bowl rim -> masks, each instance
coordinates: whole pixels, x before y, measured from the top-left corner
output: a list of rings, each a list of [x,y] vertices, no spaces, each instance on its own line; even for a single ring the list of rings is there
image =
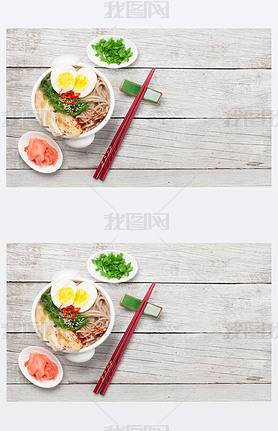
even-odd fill
[[[87,347],[83,348],[76,352],[71,352],[63,351],[64,353],[69,354],[73,354],[77,355],[94,349],[103,343],[108,337],[112,331],[115,321],[115,311],[113,303],[109,295],[104,288],[98,285],[94,280],[90,280],[82,277],[77,278],[72,280],[78,283],[78,281],[82,282],[87,281],[95,284],[97,289],[105,296],[109,304],[110,308],[110,322],[108,327],[104,335],[96,342]],[[47,290],[52,286],[52,281],[42,288],[35,298],[32,305],[31,316],[32,323],[37,335],[40,337],[38,331],[37,326],[35,320],[35,310],[43,293]],[[46,344],[47,342],[42,341]]]
[[[109,110],[106,116],[102,122],[95,128],[76,137],[61,136],[61,138],[72,139],[81,139],[94,134],[101,130],[105,126],[112,116],[114,110],[115,104],[115,96],[113,88],[110,82],[106,76],[100,71],[93,66],[81,62],[79,62],[73,65],[75,67],[89,67],[94,70],[94,72],[102,78],[106,84],[109,90],[110,96],[110,105]],[[50,73],[54,69],[51,67],[40,75],[33,87],[31,95],[31,103],[32,109],[36,119],[39,121],[38,115],[35,106],[35,94],[43,78]],[[46,127],[42,126],[44,129],[48,129]]]

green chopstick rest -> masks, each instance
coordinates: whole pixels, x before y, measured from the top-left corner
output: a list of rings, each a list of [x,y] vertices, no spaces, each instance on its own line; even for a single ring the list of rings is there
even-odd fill
[[[142,86],[131,81],[125,80],[121,83],[120,90],[120,91],[124,92],[130,95],[137,96],[138,93],[141,87]],[[152,102],[158,104],[162,96],[162,93],[156,90],[151,89],[147,88],[143,98],[144,100]]]
[[[120,302],[120,305],[128,309],[130,309],[136,311],[139,307],[142,301],[140,299],[124,294]],[[158,318],[160,315],[163,309],[162,307],[152,304],[148,302],[143,313],[144,314],[153,317]]]

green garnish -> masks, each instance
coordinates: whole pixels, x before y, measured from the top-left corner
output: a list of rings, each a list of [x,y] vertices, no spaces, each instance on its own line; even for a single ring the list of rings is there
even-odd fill
[[[45,311],[49,314],[49,318],[53,321],[55,325],[65,329],[71,330],[75,332],[81,328],[87,323],[89,322],[89,318],[78,313],[76,317],[71,319],[66,319],[61,311],[54,304],[52,300],[50,292],[44,292],[41,297],[40,303]]]
[[[133,52],[131,52],[131,48],[126,49],[125,45],[122,38],[121,38],[116,41],[112,37],[108,40],[102,39],[95,45],[91,45],[93,49],[98,52],[94,55],[99,57],[101,61],[105,62],[110,65],[111,64],[116,64],[120,65],[124,62],[128,62],[130,57],[133,56]]]
[[[92,263],[97,266],[96,271],[99,271],[101,276],[106,277],[109,279],[113,278],[117,278],[119,280],[124,277],[128,277],[130,272],[134,269],[133,268],[130,261],[127,265],[125,258],[124,260],[123,256],[123,252],[115,256],[112,251],[109,255],[102,253],[97,259],[92,259]]]
[[[75,102],[71,104],[66,104],[63,99],[53,88],[51,84],[50,75],[49,75],[41,80],[40,88],[44,95],[48,100],[50,105],[54,108],[54,110],[59,112],[63,114],[70,115],[74,117],[80,114],[89,107],[89,104],[77,98]]]

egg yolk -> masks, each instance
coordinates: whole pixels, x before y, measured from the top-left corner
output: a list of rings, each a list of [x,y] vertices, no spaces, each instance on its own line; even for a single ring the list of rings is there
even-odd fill
[[[74,298],[74,292],[72,288],[68,287],[64,287],[64,288],[59,289],[56,295],[56,297],[57,301],[63,305],[69,305],[73,302]]]
[[[65,73],[59,74],[56,79],[56,84],[62,91],[66,91],[71,90],[74,84],[74,77],[72,74],[72,73],[67,72]]]
[[[73,91],[77,93],[81,93],[85,90],[86,90],[89,84],[89,80],[88,79],[85,75],[79,74],[78,74],[76,78],[74,86],[74,90]]]
[[[89,300],[89,296],[87,292],[86,291],[82,289],[78,289],[76,293],[74,302],[74,306],[80,308],[87,304],[88,300]]]

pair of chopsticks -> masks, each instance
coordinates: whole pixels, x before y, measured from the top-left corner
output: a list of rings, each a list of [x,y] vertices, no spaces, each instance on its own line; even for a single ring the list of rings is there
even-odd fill
[[[93,176],[95,179],[99,179],[104,180],[118,151],[126,133],[139,106],[140,103],[143,98],[146,91],[153,75],[155,71],[155,68],[152,68],[149,74],[133,102],[129,110],[121,124],[112,141]]]
[[[93,392],[97,394],[99,393],[104,395],[115,372],[126,348],[139,321],[142,315],[150,297],[155,285],[153,282],[150,287],[142,301],[138,309],[134,315],[129,325],[121,339],[113,354],[93,391]]]

